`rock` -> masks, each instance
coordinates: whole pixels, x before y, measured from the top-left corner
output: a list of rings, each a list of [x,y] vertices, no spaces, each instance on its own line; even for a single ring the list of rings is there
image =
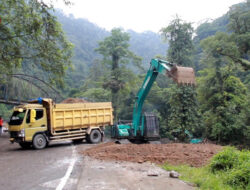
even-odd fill
[[[156,171],[148,171],[147,176],[154,176],[155,177],[159,175]]]
[[[140,159],[141,160],[139,160],[136,162],[142,164],[144,161]]]
[[[180,174],[177,172],[172,170],[172,172],[171,170],[169,176],[173,178],[179,178]]]
[[[159,175],[156,173],[148,173],[147,176],[152,176],[157,177]]]

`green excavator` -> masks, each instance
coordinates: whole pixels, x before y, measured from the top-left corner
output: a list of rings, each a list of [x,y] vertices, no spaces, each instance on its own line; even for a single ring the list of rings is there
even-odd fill
[[[156,141],[160,139],[159,128],[159,124],[157,116],[152,113],[143,113],[142,115],[142,110],[144,102],[151,88],[159,73],[165,73],[169,77],[173,79],[177,84],[184,85],[195,85],[195,76],[193,68],[187,67],[181,67],[164,60],[156,59],[152,59],[150,63],[150,67],[139,91],[138,91],[133,109],[133,115],[132,122],[128,123],[122,123],[120,122],[112,127],[112,131],[111,134],[112,138],[119,139],[127,139],[132,142],[139,142]]]

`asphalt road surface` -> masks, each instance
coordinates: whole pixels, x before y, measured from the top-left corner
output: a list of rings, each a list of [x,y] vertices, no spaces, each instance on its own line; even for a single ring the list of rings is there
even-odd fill
[[[193,187],[177,179],[169,178],[169,173],[166,171],[154,165],[147,163],[143,164],[124,162],[96,160],[82,155],[81,152],[96,145],[83,143],[75,145],[70,142],[52,144],[48,147],[42,150],[35,150],[33,149],[25,150],[19,147],[18,143],[10,144],[7,133],[3,136],[0,136],[0,190],[76,190],[90,190],[97,189],[120,190],[139,190],[143,189],[148,190],[163,190],[167,189],[176,190],[193,190]],[[157,177],[151,177],[152,173],[157,175]]]
[[[36,150],[32,149],[26,150],[22,149],[17,143],[11,144],[7,134],[4,135],[0,137],[0,189],[9,190],[27,190],[54,189],[58,190],[63,189],[76,189],[77,185],[78,179],[81,173],[81,159],[82,159],[78,153],[77,154],[78,150],[83,150],[93,145],[88,144],[84,144],[75,145],[70,142],[66,142],[62,143],[52,144],[48,147],[42,150]]]

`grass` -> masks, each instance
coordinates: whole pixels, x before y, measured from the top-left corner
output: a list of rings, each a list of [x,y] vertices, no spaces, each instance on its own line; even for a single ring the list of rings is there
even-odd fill
[[[250,181],[249,176],[250,171],[249,164],[250,157],[249,157],[249,151],[239,151],[231,147],[227,147],[221,152],[214,156],[211,161],[208,165],[200,168],[191,167],[186,165],[181,165],[175,166],[167,164],[163,165],[164,169],[169,171],[172,170],[176,171],[181,174],[180,178],[184,181],[192,183],[196,185],[199,189],[204,190],[249,190],[250,186],[249,181]],[[228,162],[230,161],[231,157],[234,159],[236,154],[240,157],[244,157],[244,158],[248,157],[248,159],[236,159],[242,161],[236,166],[229,168],[214,170],[215,163],[221,165],[221,163],[225,164],[225,157],[231,150],[231,156],[229,159],[227,156]],[[223,161],[222,159],[223,156]]]
[[[208,167],[196,168],[185,165],[174,166],[166,164],[166,165],[163,166],[163,168],[169,171],[172,170],[176,171],[181,174],[180,179],[184,180],[182,181],[190,182],[194,184],[202,190],[234,190],[233,188],[228,185],[224,184],[220,174],[215,174],[211,173]]]

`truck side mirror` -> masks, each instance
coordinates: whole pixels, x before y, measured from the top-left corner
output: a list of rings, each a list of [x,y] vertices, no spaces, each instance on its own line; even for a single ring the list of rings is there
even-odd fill
[[[30,123],[34,123],[36,119],[35,120],[36,116],[36,110],[32,109],[30,113]]]

